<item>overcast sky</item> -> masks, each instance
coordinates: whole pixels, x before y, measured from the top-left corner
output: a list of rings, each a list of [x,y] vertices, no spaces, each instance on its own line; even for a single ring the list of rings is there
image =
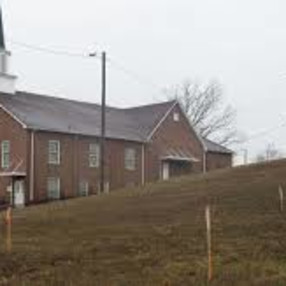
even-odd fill
[[[142,1],[126,0],[20,0],[2,0],[8,48],[13,52],[12,71],[19,76],[18,89],[95,102],[100,102],[100,62],[95,59],[89,59],[51,55],[30,50],[16,45],[13,41],[75,53],[87,54],[93,50],[106,50],[110,58],[133,73],[126,73],[112,65],[108,67],[108,104],[115,106],[126,106],[150,103],[166,99],[163,89],[180,83],[186,79],[190,79],[204,83],[216,79],[222,83],[226,102],[232,104],[238,112],[238,128],[251,138],[256,137],[237,149],[248,147],[251,156],[264,148],[266,144],[272,143],[285,152],[286,148],[286,128],[276,128],[286,120],[286,0],[146,0]],[[267,135],[256,136],[270,130]]]

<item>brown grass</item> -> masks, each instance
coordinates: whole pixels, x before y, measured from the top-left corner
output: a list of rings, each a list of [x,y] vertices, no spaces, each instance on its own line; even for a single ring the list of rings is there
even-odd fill
[[[5,253],[5,234],[0,232],[0,285],[111,285],[125,286],[130,285],[207,285],[207,269],[204,212],[205,205],[209,202],[212,206],[213,223],[214,279],[211,284],[219,286],[234,285],[286,286],[286,215],[279,212],[278,184],[284,185],[286,190],[286,160],[271,163],[216,172],[206,176],[186,177],[147,186],[143,189],[124,190],[105,196],[84,198],[33,207],[14,212],[13,239],[13,253],[9,255]],[[0,230],[4,229],[1,219]]]

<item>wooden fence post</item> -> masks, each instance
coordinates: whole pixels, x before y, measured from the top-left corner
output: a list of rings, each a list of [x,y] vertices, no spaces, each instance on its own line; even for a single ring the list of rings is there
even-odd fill
[[[11,253],[12,249],[12,208],[9,206],[6,211],[5,219],[6,225],[6,249],[7,253]]]
[[[284,210],[284,191],[281,185],[280,184],[278,190],[280,201],[280,211],[283,212]]]
[[[209,282],[212,280],[213,276],[213,270],[212,251],[212,247],[211,228],[211,210],[209,205],[207,205],[205,211],[206,222],[207,240],[207,244],[208,268],[208,280]]]

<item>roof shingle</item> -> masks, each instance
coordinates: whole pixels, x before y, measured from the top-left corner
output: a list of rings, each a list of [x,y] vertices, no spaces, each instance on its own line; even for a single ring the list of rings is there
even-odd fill
[[[100,136],[101,122],[101,106],[96,104],[65,99],[22,92],[18,92],[15,94],[0,94],[0,104],[2,105],[22,122],[30,129],[76,134],[95,136]],[[165,114],[174,106],[174,100],[162,103],[131,108],[122,109],[110,107],[107,107],[106,114],[106,137],[109,138],[119,139],[142,142],[146,141],[152,131],[160,121]]]
[[[233,151],[223,146],[208,139],[204,138],[203,137],[203,141],[208,152],[220,153],[229,154],[233,154]]]

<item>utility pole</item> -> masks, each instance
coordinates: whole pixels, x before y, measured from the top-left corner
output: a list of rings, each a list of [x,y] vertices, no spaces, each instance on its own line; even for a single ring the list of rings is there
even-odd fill
[[[100,146],[100,188],[99,193],[103,193],[104,192],[105,182],[105,152],[106,122],[106,52],[102,52],[101,55],[101,69],[102,73],[101,78],[102,97],[101,102],[101,127]],[[97,53],[95,52],[96,53],[91,53],[90,52],[89,57],[97,57]]]
[[[102,52],[101,58],[102,64],[102,92],[101,113],[101,130],[100,151],[100,192],[102,193],[104,192],[105,182],[105,150],[106,122],[106,52]]]
[[[244,165],[247,165],[248,163],[248,149],[244,148],[246,149],[242,149],[242,150],[244,154],[243,159],[244,157]]]

